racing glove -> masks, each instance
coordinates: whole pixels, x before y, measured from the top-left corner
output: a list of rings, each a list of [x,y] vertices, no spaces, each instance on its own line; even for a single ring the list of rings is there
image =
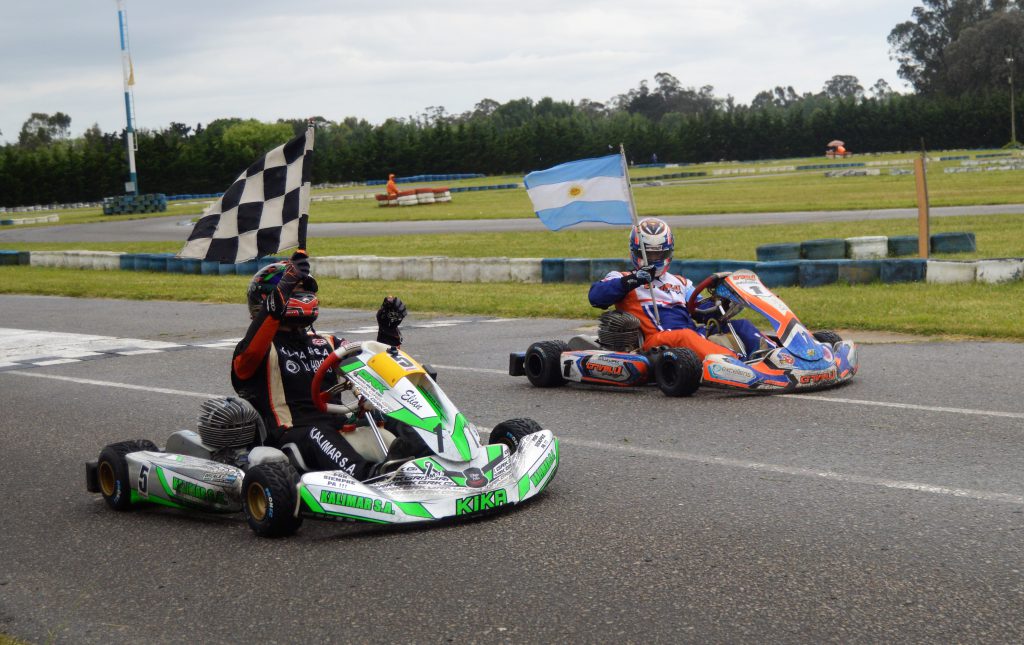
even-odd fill
[[[620,283],[626,292],[631,291],[642,285],[649,285],[653,279],[655,268],[653,265],[647,265],[632,273],[624,275],[620,279]]]
[[[378,332],[377,341],[398,347],[402,341],[402,336],[398,327],[407,314],[406,306],[399,297],[387,296],[384,300],[377,312],[376,317],[378,324]]]
[[[297,285],[310,278],[310,266],[308,254],[303,250],[296,250],[290,259],[288,267],[276,286],[264,301],[264,305],[269,315],[277,320],[281,320],[285,312],[287,302]]]

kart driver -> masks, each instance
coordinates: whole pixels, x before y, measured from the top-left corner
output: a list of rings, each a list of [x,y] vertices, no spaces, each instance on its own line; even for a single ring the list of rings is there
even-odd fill
[[[760,348],[761,335],[749,320],[731,320],[743,347],[740,354],[707,339],[708,325],[698,326],[688,312],[686,304],[695,286],[685,277],[668,272],[674,249],[674,239],[668,223],[656,218],[645,218],[632,228],[629,239],[631,258],[635,271],[625,273],[613,271],[592,285],[589,292],[589,300],[593,307],[604,308],[614,306],[617,310],[630,313],[640,320],[644,351],[659,346],[683,347],[693,350],[702,361],[708,354],[723,354],[743,359]],[[654,315],[651,303],[656,299],[660,324]],[[646,252],[647,265],[644,262],[641,245]],[[698,318],[705,317],[698,311]]]
[[[249,284],[247,296],[251,322],[245,336],[235,348],[231,373],[232,383],[239,396],[249,401],[259,411],[267,429],[269,445],[277,447],[289,443],[297,444],[306,465],[315,470],[343,470],[360,480],[375,476],[381,464],[367,461],[353,448],[339,431],[349,420],[340,415],[319,412],[313,402],[311,392],[312,380],[321,362],[343,341],[335,336],[318,334],[311,328],[318,315],[317,282],[310,273],[309,257],[303,250],[294,253],[289,261],[270,264],[255,274]],[[403,339],[398,327],[406,315],[406,307],[398,297],[386,297],[376,315],[379,326],[377,340],[393,346],[399,346]],[[395,439],[385,461],[394,458],[396,452],[410,448],[403,439]],[[332,371],[324,377],[325,388],[336,384],[336,375]]]

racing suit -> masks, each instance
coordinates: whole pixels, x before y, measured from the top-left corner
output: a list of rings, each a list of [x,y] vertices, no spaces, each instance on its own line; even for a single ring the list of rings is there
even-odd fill
[[[617,310],[629,313],[639,319],[644,340],[643,349],[647,350],[662,345],[688,348],[694,351],[702,361],[708,354],[722,354],[744,359],[731,350],[706,339],[706,327],[698,328],[687,309],[686,302],[695,289],[693,283],[684,277],[666,272],[660,277],[655,277],[649,285],[642,284],[632,288],[628,278],[634,274],[612,271],[601,280],[593,283],[589,292],[589,300],[592,306],[599,308],[614,306]],[[761,335],[750,321],[733,319],[732,323],[745,349],[744,354],[748,356],[760,347]],[[655,320],[652,305],[656,298],[660,324]]]
[[[335,336],[318,334],[304,329],[279,330],[280,322],[264,310],[253,319],[245,336],[236,346],[232,362],[232,383],[239,396],[249,401],[261,415],[268,430],[268,445],[279,447],[290,442],[296,444],[306,464],[314,470],[342,470],[361,480],[371,476],[376,463],[367,461],[353,448],[339,431],[349,420],[344,416],[319,412],[313,403],[311,391],[312,380],[320,364],[342,341]],[[397,328],[387,330],[382,327],[377,335],[379,341],[397,345],[402,341]],[[323,385],[325,389],[337,383],[336,375],[332,372],[324,376]]]

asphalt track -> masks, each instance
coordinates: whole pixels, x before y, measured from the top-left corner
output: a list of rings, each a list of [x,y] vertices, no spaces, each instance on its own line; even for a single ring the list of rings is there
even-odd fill
[[[0,231],[0,244],[7,242],[119,242],[142,241],[186,241],[191,230],[191,222],[197,215],[170,216],[113,222],[27,228],[7,227]],[[474,232],[547,231],[537,218],[514,219],[444,220],[333,223],[310,223],[308,237],[336,237],[465,233],[468,225]],[[673,227],[700,227],[739,226],[909,218],[918,217],[918,209],[895,209],[713,214],[662,217]],[[930,208],[932,217],[972,215],[1024,214],[1024,204],[996,205]],[[579,224],[575,229],[592,229],[607,228],[606,224]]]
[[[185,350],[0,370],[0,447],[3,453],[0,633],[46,643],[190,642],[223,643],[361,642],[534,643],[550,642],[729,643],[1021,642],[1024,637],[1024,450],[1023,345],[1003,343],[888,343],[863,345],[861,372],[847,387],[815,394],[762,397],[701,390],[691,399],[666,399],[657,390],[537,389],[504,374],[508,353],[539,339],[568,337],[586,321],[456,319],[448,327],[424,327],[413,311],[406,323],[406,350],[439,368],[439,382],[473,421],[487,427],[509,417],[531,416],[562,438],[562,465],[547,492],[521,509],[466,523],[402,530],[309,521],[288,540],[258,540],[239,517],[186,515],[164,508],[119,515],[84,489],[84,465],[108,442],[145,437],[160,443],[175,429],[191,427],[203,395],[228,393],[228,350],[194,346],[240,336],[246,314],[240,306],[0,296],[0,327],[138,338],[189,344]],[[346,331],[373,324],[370,312],[324,310],[320,329]]]

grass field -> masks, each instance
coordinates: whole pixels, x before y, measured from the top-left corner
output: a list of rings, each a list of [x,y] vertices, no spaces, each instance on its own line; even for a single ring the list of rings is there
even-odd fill
[[[1024,282],[999,285],[882,284],[777,290],[809,327],[893,331],[938,336],[1024,340]],[[636,198],[640,215],[900,207],[914,207],[914,180],[910,175],[827,178],[820,172],[755,175],[757,168],[772,164],[724,164],[707,166],[749,171],[747,178],[690,180],[644,187],[644,178],[693,168],[635,170]],[[599,312],[587,305],[587,285],[566,284],[517,285],[323,280],[321,284],[324,306],[375,309],[385,293],[397,293],[417,312],[537,317],[595,318]],[[623,257],[626,252],[626,229],[619,227],[600,230],[547,232],[487,233],[310,239],[309,248],[314,255],[346,255],[486,257]],[[29,267],[0,267],[0,292],[95,297],[241,302],[247,278],[234,276],[190,276],[149,273],[110,273]],[[676,228],[678,259],[754,259],[759,244],[872,235],[917,235],[915,219],[895,219],[852,222],[722,228]],[[402,209],[381,209],[371,200],[313,202],[312,221],[510,217],[534,217],[524,189],[458,193],[453,203]],[[929,180],[932,205],[1024,203],[1020,171],[947,174],[939,171],[947,162],[930,165]],[[932,232],[969,231],[976,233],[977,253],[940,256],[961,259],[1024,256],[1024,215],[932,218]],[[143,242],[135,243],[5,243],[2,247],[23,250],[89,249],[128,252],[177,252],[182,243]],[[115,220],[85,209],[62,217],[62,223]],[[466,184],[510,183],[522,177],[467,179]],[[368,189],[363,187],[317,191],[322,194]],[[818,158],[774,163],[820,163]],[[189,209],[172,205],[171,214],[185,214]],[[890,159],[912,160],[913,155],[889,155]]]
[[[641,216],[757,212],[915,207],[916,192],[913,175],[888,175],[890,167],[882,167],[880,176],[856,177],[825,177],[822,170],[764,174],[758,171],[781,165],[821,164],[826,160],[817,157],[755,163],[723,163],[671,168],[633,169],[631,173],[638,212]],[[455,193],[450,203],[401,208],[380,208],[372,198],[311,202],[310,215],[312,222],[396,221],[455,219],[532,218],[534,214],[525,190],[521,188]],[[960,161],[930,162],[928,176],[930,201],[933,206],[1019,203],[1024,200],[1024,171],[961,173],[946,174],[943,169],[959,165]],[[132,219],[140,215],[104,216],[98,208],[62,210],[60,225]],[[515,175],[444,182],[451,187],[522,183],[522,175]],[[200,215],[206,200],[171,203],[167,212],[145,217]],[[383,192],[379,185],[314,190],[314,196]],[[661,181],[659,185],[648,185],[647,178],[674,172],[707,171],[708,177]],[[849,161],[896,161],[910,165],[915,154],[892,154],[853,158]],[[948,151],[948,155],[966,154],[973,157],[986,151]],[[714,177],[710,173],[723,169],[742,174]],[[422,182],[408,186],[437,186],[442,182]]]

